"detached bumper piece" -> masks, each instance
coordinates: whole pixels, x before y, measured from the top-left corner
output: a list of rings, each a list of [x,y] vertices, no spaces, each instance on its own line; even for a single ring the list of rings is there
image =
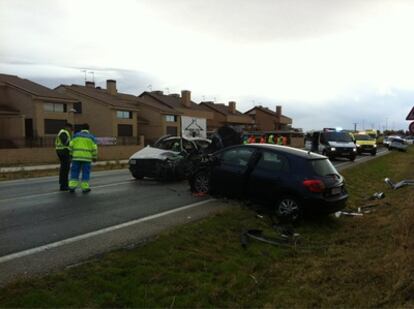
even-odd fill
[[[396,190],[402,187],[409,185],[414,185],[414,180],[403,180],[397,183],[392,182],[390,179],[391,178],[385,178],[384,181],[386,183],[394,190]]]

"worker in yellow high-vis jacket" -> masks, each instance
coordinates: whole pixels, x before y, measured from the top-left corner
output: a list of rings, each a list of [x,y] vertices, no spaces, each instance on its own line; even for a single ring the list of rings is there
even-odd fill
[[[80,185],[83,193],[86,193],[91,191],[89,183],[91,166],[91,161],[96,161],[97,157],[97,146],[95,137],[89,132],[89,125],[85,124],[82,126],[82,130],[74,135],[70,143],[70,149],[72,160],[71,172],[69,184],[69,191],[74,193],[79,184],[79,175],[82,170],[82,177]]]
[[[68,176],[70,168],[70,160],[71,162],[70,153],[70,143],[71,139],[72,125],[68,123],[66,123],[65,127],[61,129],[56,137],[55,142],[55,146],[56,152],[60,162],[59,177],[60,190],[65,191],[69,190],[68,183]]]

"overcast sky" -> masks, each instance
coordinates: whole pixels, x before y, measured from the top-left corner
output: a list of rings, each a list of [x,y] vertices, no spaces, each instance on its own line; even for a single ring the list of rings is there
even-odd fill
[[[149,89],[178,92],[182,89],[191,90],[194,101],[211,100],[225,103],[235,99],[238,110],[245,111],[255,105],[263,105],[275,110],[275,105],[283,105],[283,114],[293,118],[293,126],[308,129],[335,127],[353,128],[353,123],[358,123],[358,128],[407,129],[409,122],[404,119],[414,105],[414,1],[406,0],[158,0],[90,1],[86,0],[0,0],[0,72],[19,75],[53,88],[62,83],[84,83],[83,68],[94,72],[95,83],[104,87],[105,79],[116,79],[119,91],[137,94]]]

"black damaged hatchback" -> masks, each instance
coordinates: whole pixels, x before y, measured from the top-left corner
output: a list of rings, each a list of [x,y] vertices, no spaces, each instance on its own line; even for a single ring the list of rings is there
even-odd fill
[[[250,144],[229,147],[208,156],[193,173],[189,180],[192,191],[198,193],[206,193],[234,198],[247,199],[265,206],[278,217],[288,217],[296,219],[304,214],[311,214],[332,213],[344,208],[348,195],[345,186],[344,179],[338,172],[327,157],[314,153],[284,146],[264,144]]]

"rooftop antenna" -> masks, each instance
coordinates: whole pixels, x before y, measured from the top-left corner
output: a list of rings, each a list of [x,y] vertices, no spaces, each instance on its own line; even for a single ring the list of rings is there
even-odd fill
[[[89,72],[92,76],[92,81],[95,82],[94,77],[94,71],[89,71]]]
[[[202,96],[203,101],[205,101],[205,95]]]
[[[86,83],[87,77],[87,70],[85,69],[83,69],[80,71],[84,73],[84,79]]]
[[[152,85],[150,83],[147,87],[147,88],[151,93],[152,89]]]
[[[165,91],[168,96],[169,92],[170,94],[168,86],[166,89],[165,87]]]

